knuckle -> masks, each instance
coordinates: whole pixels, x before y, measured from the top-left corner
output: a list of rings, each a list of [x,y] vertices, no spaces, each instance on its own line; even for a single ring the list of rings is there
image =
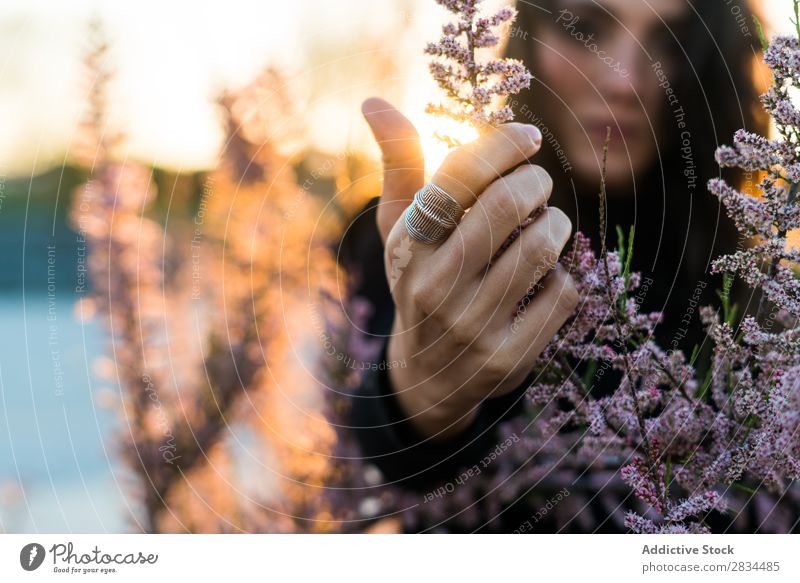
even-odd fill
[[[537,228],[529,229],[531,233],[526,233],[522,240],[522,254],[527,263],[528,268],[537,272],[540,278],[555,265],[558,259],[560,250],[554,243],[549,232]]]
[[[526,124],[514,122],[500,125],[497,130],[502,133],[508,142],[510,147],[512,147],[527,157],[534,155],[537,150],[537,146],[534,142]]]
[[[553,180],[549,173],[541,166],[528,164],[521,167],[525,172],[526,177],[531,183],[535,184],[536,192],[544,193],[545,199],[549,199],[553,186]]]
[[[452,341],[459,347],[473,346],[479,337],[481,332],[479,324],[476,319],[465,315],[452,322],[449,327],[449,335]]]
[[[470,354],[470,361],[473,362],[478,376],[485,380],[493,374],[497,367],[498,355],[496,351],[487,343],[481,342],[477,342],[471,347]]]
[[[479,193],[475,191],[476,185],[481,184],[479,168],[480,158],[471,153],[468,145],[456,148],[448,153],[431,180],[455,196],[455,193],[470,199],[470,203],[476,199]]]
[[[543,218],[546,222],[546,227],[553,243],[557,245],[559,252],[564,246],[570,237],[572,230],[572,223],[569,217],[560,209],[556,207],[548,207],[545,212]]]
[[[520,205],[524,206],[525,216],[543,204],[549,199],[552,189],[552,180],[547,172],[539,166],[524,164],[516,169],[513,173],[497,181],[506,185],[506,189],[512,192],[520,201]]]
[[[433,179],[438,185],[440,180],[453,181],[460,175],[461,171],[465,165],[464,154],[460,147],[448,152],[442,160],[434,175]]]
[[[436,292],[436,287],[429,284],[426,278],[422,278],[414,284],[410,291],[410,298],[415,308],[426,316],[435,313],[440,303],[438,295]]]
[[[441,277],[450,276],[455,280],[463,276],[464,265],[467,258],[468,251],[463,236],[463,232],[456,229],[448,238],[445,243],[436,252],[431,268],[434,273],[439,273]]]
[[[580,302],[580,295],[571,276],[564,270],[556,270],[557,278],[556,285],[557,297],[556,301],[559,311],[566,316],[572,315]]]
[[[495,357],[486,360],[481,368],[484,375],[491,379],[499,379],[508,373],[508,369],[504,368],[500,358]],[[487,389],[492,390],[497,387],[493,385],[487,387]]]
[[[463,146],[454,149],[447,153],[442,162],[439,169],[439,173],[449,176],[455,175],[457,171],[464,163],[465,152]]]
[[[488,196],[480,198],[479,201],[482,205],[490,223],[494,225],[507,225],[518,224],[523,221],[530,211],[525,206],[521,204],[520,198],[511,182],[502,178],[496,186],[492,193]]]
[[[489,356],[485,360],[484,372],[499,383],[511,374],[515,368],[516,363],[514,363],[507,351],[501,351],[497,353]],[[490,387],[492,389],[500,388],[498,383],[498,385]]]

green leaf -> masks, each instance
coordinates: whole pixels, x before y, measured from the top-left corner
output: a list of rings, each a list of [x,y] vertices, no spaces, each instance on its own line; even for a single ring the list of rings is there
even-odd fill
[[[733,327],[738,311],[738,305],[730,303],[730,291],[733,284],[734,278],[730,273],[725,273],[723,276],[723,289],[716,292],[722,303],[723,313],[723,321]]]
[[[664,483],[665,491],[668,495],[671,478],[671,470],[672,462],[671,455],[668,455],[666,462],[666,470],[665,474]]]
[[[738,483],[732,483],[731,486],[735,488],[750,494],[756,494],[757,490],[746,486],[742,484]]]
[[[697,392],[697,398],[701,401],[705,401],[708,397],[710,384],[712,379],[713,373],[713,367],[709,367],[709,368],[703,381]]]
[[[629,232],[627,249],[624,260],[624,271],[625,281],[627,282],[630,274],[632,259],[633,251],[633,247],[635,232],[635,226],[631,225]]]
[[[588,364],[586,371],[583,376],[582,381],[585,386],[590,387],[590,382],[594,376],[596,372],[598,365],[597,360],[591,360]]]
[[[799,14],[800,10],[800,4],[797,0],[793,0],[793,4],[795,19],[792,21],[795,26],[799,39],[800,37],[800,18]]]
[[[760,21],[754,14],[751,19],[753,19],[757,35],[760,41],[763,50],[766,51],[768,47],[768,41],[764,33],[762,25]]]
[[[624,262],[626,248],[624,235],[622,229],[619,225],[616,225],[617,245],[617,250],[620,256],[620,261]]]
[[[698,355],[699,355],[700,347],[698,344],[695,344],[693,348],[692,354],[689,360],[689,364],[693,367],[696,360]]]
[[[738,304],[733,304],[731,308],[729,316],[726,320],[727,323],[732,326],[734,325],[738,311]]]

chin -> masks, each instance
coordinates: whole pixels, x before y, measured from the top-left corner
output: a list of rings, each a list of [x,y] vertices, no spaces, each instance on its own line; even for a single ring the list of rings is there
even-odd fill
[[[633,183],[633,176],[632,169],[628,163],[620,161],[619,164],[608,163],[606,177],[606,183],[610,190],[618,195],[624,196],[628,194],[632,193]]]
[[[632,169],[627,159],[616,162],[612,160],[608,160],[606,171],[606,184],[610,190],[619,195],[627,192],[632,191]],[[584,160],[576,161],[574,168],[574,173],[579,178],[580,182],[588,186],[596,185],[599,187],[601,175],[601,170],[599,163],[603,160],[592,157]]]

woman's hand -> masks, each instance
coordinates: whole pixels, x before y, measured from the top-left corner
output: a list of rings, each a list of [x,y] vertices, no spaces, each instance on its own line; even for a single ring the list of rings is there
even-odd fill
[[[396,309],[393,330],[387,346],[387,360],[406,364],[389,368],[390,381],[402,408],[422,434],[442,440],[468,427],[484,399],[508,393],[519,385],[529,373],[541,351],[574,310],[580,298],[568,274],[556,262],[571,233],[571,222],[561,210],[546,206],[537,217],[489,267],[491,259],[512,232],[532,211],[544,205],[551,191],[552,179],[541,167],[525,164],[506,176],[500,176],[538,152],[542,135],[533,125],[508,123],[451,152],[431,180],[452,195],[468,211],[447,239],[433,246],[420,243],[409,236],[401,217],[424,182],[424,161],[416,129],[403,115],[384,100],[373,98],[363,103],[362,110],[383,153],[384,185],[377,213],[378,226],[385,245],[385,267]],[[522,309],[519,302],[535,288],[535,296]]]

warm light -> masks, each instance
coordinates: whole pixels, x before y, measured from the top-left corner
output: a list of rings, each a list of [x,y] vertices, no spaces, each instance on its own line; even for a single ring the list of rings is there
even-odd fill
[[[449,149],[431,136],[445,122],[422,113],[427,102],[441,94],[426,72],[422,46],[438,36],[444,13],[433,1],[388,0],[384,3],[344,0],[333,3],[254,3],[249,0],[211,0],[197,4],[184,0],[172,4],[147,0],[136,3],[59,3],[25,0],[4,0],[0,5],[0,24],[12,30],[18,20],[33,24],[4,40],[7,67],[0,77],[0,124],[8,138],[0,142],[0,160],[6,173],[25,175],[43,170],[47,160],[57,164],[70,144],[84,98],[81,80],[82,39],[88,18],[101,14],[112,38],[117,90],[110,118],[128,136],[130,155],[156,163],[186,169],[213,167],[219,143],[218,114],[209,99],[222,87],[244,83],[268,63],[290,72],[308,71],[308,77],[323,77],[329,54],[311,47],[324,34],[324,48],[367,37],[359,33],[369,27],[383,27],[372,33],[397,42],[386,46],[401,55],[390,77],[408,86],[400,90],[403,113],[420,112],[413,120],[419,127],[430,173],[437,168]],[[302,127],[313,148],[337,153],[346,148],[372,148],[371,137],[357,110],[362,99],[374,94],[393,98],[397,87],[391,86],[385,96],[380,86],[370,85],[356,75],[361,69],[353,67],[353,73],[322,88],[324,96],[296,94],[298,118],[287,121]],[[784,0],[762,0],[769,32],[792,34],[791,3]],[[375,47],[357,44],[336,53],[333,63]],[[452,135],[471,137],[475,132],[460,129]],[[167,6],[154,21],[151,14],[163,5]],[[404,26],[402,35],[392,27]],[[52,91],[53,86],[63,87],[65,91]],[[414,18],[397,17],[414,13]]]
[[[437,138],[436,134],[448,136],[457,140],[461,143],[466,143],[474,140],[479,136],[474,127],[445,118],[422,114],[419,119],[412,119],[420,134],[422,146],[425,157],[426,175],[431,176],[438,169],[451,148],[444,142]]]

